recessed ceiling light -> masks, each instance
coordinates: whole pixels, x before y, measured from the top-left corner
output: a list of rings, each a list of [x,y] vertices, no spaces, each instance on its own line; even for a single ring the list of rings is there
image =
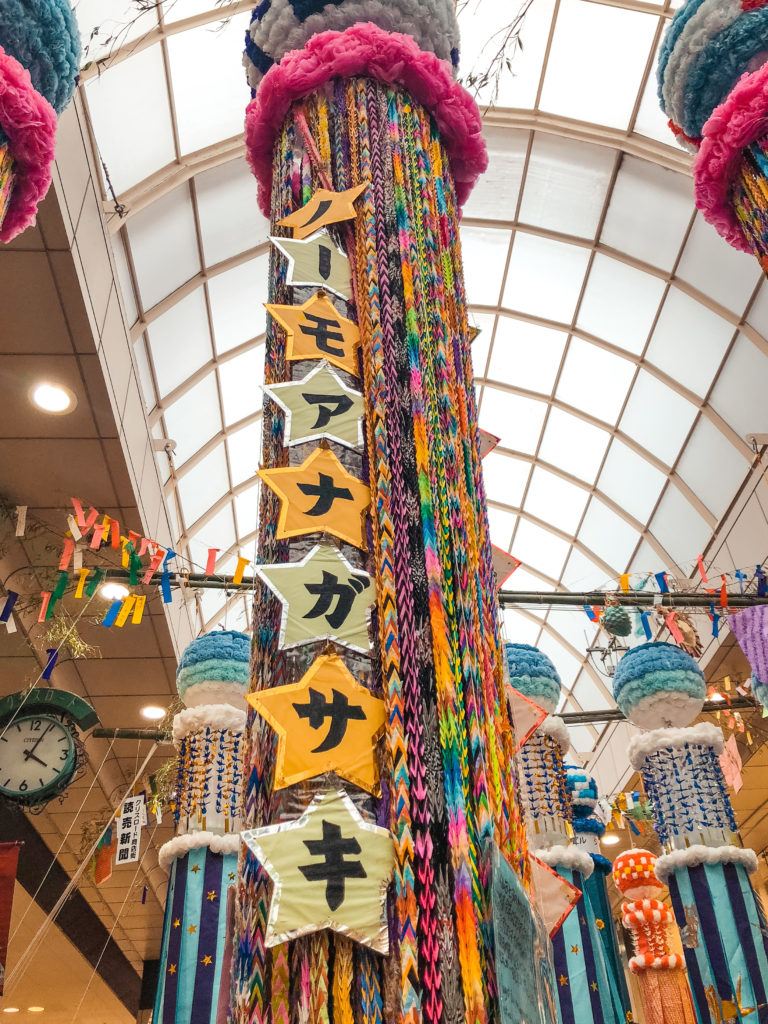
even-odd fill
[[[28,1012],[35,1013],[39,1013],[44,1012],[44,1007],[40,1006],[28,1006]]]
[[[10,1007],[5,1007],[2,1012],[11,1014],[20,1012],[19,1008],[17,1007],[12,1007],[8,1006]]]
[[[32,387],[31,397],[34,404],[43,411],[54,414],[63,414],[72,410],[76,404],[75,394],[66,386],[49,382],[41,382]]]
[[[142,716],[149,720],[156,721],[165,717],[167,710],[159,706],[149,705],[142,708],[141,711]]]
[[[619,844],[621,840],[619,835],[614,832],[610,832],[605,834],[602,838],[602,843],[605,845],[615,845]]]
[[[100,587],[100,593],[103,598],[111,601],[122,600],[129,595],[129,589],[121,583],[113,582],[108,582]]]

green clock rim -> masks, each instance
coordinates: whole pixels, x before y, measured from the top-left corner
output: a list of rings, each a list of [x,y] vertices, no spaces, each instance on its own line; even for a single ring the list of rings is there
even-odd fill
[[[77,750],[72,730],[66,721],[51,714],[42,714],[28,714],[18,716],[13,724],[20,724],[25,721],[36,720],[52,721],[63,728],[69,740],[68,758],[58,777],[45,786],[25,791],[10,789],[0,786],[0,796],[15,802],[37,802],[54,797],[68,786],[76,770]]]

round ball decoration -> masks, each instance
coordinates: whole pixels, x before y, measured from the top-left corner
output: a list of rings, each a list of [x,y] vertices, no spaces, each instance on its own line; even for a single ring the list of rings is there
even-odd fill
[[[56,118],[70,100],[76,85],[80,56],[80,40],[76,22],[69,0],[8,0],[0,6],[0,242],[8,243],[35,221],[38,207],[50,187],[55,148]]]
[[[0,10],[0,42],[6,53],[14,57],[29,72],[33,88],[47,100],[59,115],[67,105],[75,89],[81,53],[79,30],[69,0],[4,0]]]
[[[555,712],[561,690],[561,681],[555,666],[547,656],[537,648],[529,645],[507,643],[505,647],[506,660],[510,685],[532,701],[546,710],[551,714]]]
[[[632,631],[632,622],[627,610],[620,605],[607,605],[603,615],[602,624],[605,629],[610,635],[623,638],[629,636]]]
[[[616,858],[613,865],[613,876],[614,882],[619,892],[629,900],[638,900],[654,898],[664,886],[656,877],[655,868],[657,857],[648,850],[638,848],[629,850]]]
[[[691,656],[675,645],[661,642],[651,642],[636,647],[627,652],[620,661],[613,679],[614,697],[619,708],[629,721],[642,729],[675,728],[689,726],[701,711],[706,697],[706,684],[700,668]]]
[[[241,709],[245,708],[244,696],[248,689],[250,670],[250,638],[244,633],[238,631],[218,630],[203,635],[191,643],[183,653],[176,672],[176,683],[179,696],[188,708],[214,704],[228,704]]]

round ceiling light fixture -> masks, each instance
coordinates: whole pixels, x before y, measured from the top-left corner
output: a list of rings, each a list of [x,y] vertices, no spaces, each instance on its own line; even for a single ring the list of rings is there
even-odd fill
[[[47,381],[36,383],[32,388],[30,394],[33,404],[43,411],[51,414],[60,415],[65,414],[73,410],[77,403],[76,397],[73,391],[64,385]]]
[[[18,1007],[8,1006],[10,1007],[4,1007],[2,1012],[12,1014],[19,1013],[20,1011]]]
[[[31,1006],[27,1008],[27,1012],[34,1013],[39,1013],[44,1012],[44,1007],[40,1006]]]
[[[610,832],[605,834],[602,838],[602,843],[605,845],[615,845],[619,844],[621,840],[619,835],[614,832]]]
[[[125,599],[129,594],[129,589],[121,583],[115,582],[108,582],[101,586],[99,591],[101,596],[105,599],[111,601],[117,601]]]
[[[158,721],[165,717],[167,710],[159,706],[151,705],[147,705],[141,709],[142,716],[147,719],[153,721]]]

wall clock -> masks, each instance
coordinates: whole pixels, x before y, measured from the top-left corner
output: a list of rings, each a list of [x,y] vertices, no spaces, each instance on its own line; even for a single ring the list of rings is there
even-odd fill
[[[93,707],[76,695],[47,687],[10,695],[0,701],[0,797],[32,809],[39,809],[52,799],[61,794],[82,771],[87,757],[79,734],[99,722]]]

